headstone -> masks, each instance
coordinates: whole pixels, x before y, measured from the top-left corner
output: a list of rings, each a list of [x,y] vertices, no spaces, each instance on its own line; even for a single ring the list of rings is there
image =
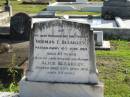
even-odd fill
[[[6,2],[4,6],[4,11],[8,11],[9,12],[9,16],[12,16],[12,7],[9,0],[6,0]]]
[[[31,34],[30,51],[29,64],[26,76],[20,83],[20,96],[23,97],[103,97],[103,85],[99,84],[98,83],[95,60],[95,55],[94,38],[93,31],[90,30],[90,25],[66,20],[56,19],[57,20],[53,20],[42,22],[36,23],[33,25],[33,29]]]
[[[106,2],[105,0],[102,8],[102,17],[105,19],[114,19],[114,17],[129,18],[130,18],[130,11],[129,13],[130,7],[130,1],[128,0],[107,0]]]
[[[27,14],[23,13],[19,13],[15,14],[12,18],[11,16],[10,28],[11,38],[17,40],[29,40],[30,31],[31,27],[31,19]]]
[[[70,82],[89,83],[96,83],[98,82],[96,73],[95,58],[94,51],[91,51],[94,49],[94,45],[92,42],[93,37],[91,33],[90,26],[71,22],[62,20],[54,20],[56,21],[51,21],[44,23],[38,23],[34,25],[33,34],[32,32],[31,39],[31,44],[34,44],[30,47],[32,48],[30,58],[30,64],[29,71],[27,77],[28,80],[33,81],[41,81],[60,82]],[[40,76],[35,76],[38,75]]]
[[[103,31],[94,31],[94,35],[95,43],[96,46],[102,46],[103,44]]]

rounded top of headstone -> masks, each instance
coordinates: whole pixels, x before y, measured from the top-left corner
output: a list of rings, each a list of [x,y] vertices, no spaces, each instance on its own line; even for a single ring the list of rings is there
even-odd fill
[[[23,38],[27,38],[28,37],[27,33],[29,32],[31,25],[31,21],[30,20],[31,18],[28,14],[21,12],[16,14],[12,17],[11,18],[11,22],[10,27],[11,35],[15,35],[13,36],[18,35],[22,38],[23,35]]]

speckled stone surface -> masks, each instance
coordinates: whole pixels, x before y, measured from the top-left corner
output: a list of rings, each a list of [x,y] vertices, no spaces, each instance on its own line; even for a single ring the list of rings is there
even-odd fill
[[[85,84],[79,84],[63,83],[55,83],[39,82],[35,82],[27,81],[27,80],[23,78],[20,83],[20,97],[105,97],[103,96],[104,88],[103,90],[104,85],[101,83],[95,84],[97,85]]]
[[[0,92],[0,97],[20,97],[19,94],[19,93],[7,92]]]
[[[96,71],[95,54],[95,49],[94,44],[93,33],[90,28],[90,25],[85,23],[70,21],[71,20],[58,19],[60,20],[56,19],[55,20],[45,21],[47,22],[34,23],[33,28],[30,40],[31,47],[30,48],[29,64],[26,77],[29,81],[52,82],[75,83],[98,83],[98,79]],[[44,41],[48,41],[48,43],[46,42]]]

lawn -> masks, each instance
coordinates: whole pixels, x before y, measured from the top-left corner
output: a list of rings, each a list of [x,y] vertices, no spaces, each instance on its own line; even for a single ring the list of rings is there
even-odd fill
[[[28,14],[34,14],[39,12],[45,9],[47,5],[45,5],[47,4],[43,5],[39,4],[41,5],[37,4],[32,5],[34,4],[22,4],[22,2],[14,1],[15,0],[11,1],[11,3],[13,10],[13,14],[20,12],[24,12]],[[0,0],[0,5],[3,5],[5,2],[5,0]]]
[[[93,15],[100,16],[102,14],[98,12],[87,12],[75,11],[57,11],[56,14],[57,16],[68,15]]]
[[[32,5],[34,4],[25,4],[27,5],[23,4],[21,3],[23,2],[19,2],[15,0],[11,0],[11,4],[13,9],[13,14],[20,12],[24,12],[28,14],[35,14],[45,9],[47,6],[46,4],[42,5],[36,4]],[[61,11],[57,11],[56,14],[56,15],[60,16],[61,15],[100,15],[100,13],[98,12],[87,12],[73,11],[63,11],[65,12]],[[3,5],[5,2],[5,0],[0,0],[0,5]],[[54,0],[50,0],[53,2],[54,2]]]
[[[104,82],[105,86],[105,97],[130,97],[130,43],[127,41],[123,41],[117,40],[119,41],[111,41],[112,50],[110,51],[96,51],[97,59],[97,64],[99,72],[99,76],[101,81]]]

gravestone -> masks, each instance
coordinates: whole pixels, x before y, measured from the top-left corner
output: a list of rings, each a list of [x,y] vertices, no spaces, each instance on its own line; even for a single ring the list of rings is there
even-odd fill
[[[21,80],[20,85],[20,96],[23,97],[103,97],[103,85],[99,83],[96,70],[95,58],[95,54],[94,39],[93,31],[90,30],[90,25],[66,20],[61,20],[55,19],[57,20],[52,20],[44,22],[34,23],[31,35],[30,49],[29,64],[27,72],[26,77]]]
[[[4,5],[4,11],[8,11],[9,12],[9,16],[12,16],[12,7],[9,0],[6,0],[6,3]]]
[[[103,31],[94,31],[94,35],[95,45],[98,46],[102,46],[103,44]]]
[[[114,19],[114,17],[129,18],[130,18],[130,10],[129,12],[130,8],[130,0],[107,0],[106,2],[105,0],[102,8],[102,17],[105,19]]]
[[[15,14],[12,18],[11,16],[10,29],[11,38],[14,40],[29,40],[29,36],[31,27],[31,18],[25,13],[19,13]]]

